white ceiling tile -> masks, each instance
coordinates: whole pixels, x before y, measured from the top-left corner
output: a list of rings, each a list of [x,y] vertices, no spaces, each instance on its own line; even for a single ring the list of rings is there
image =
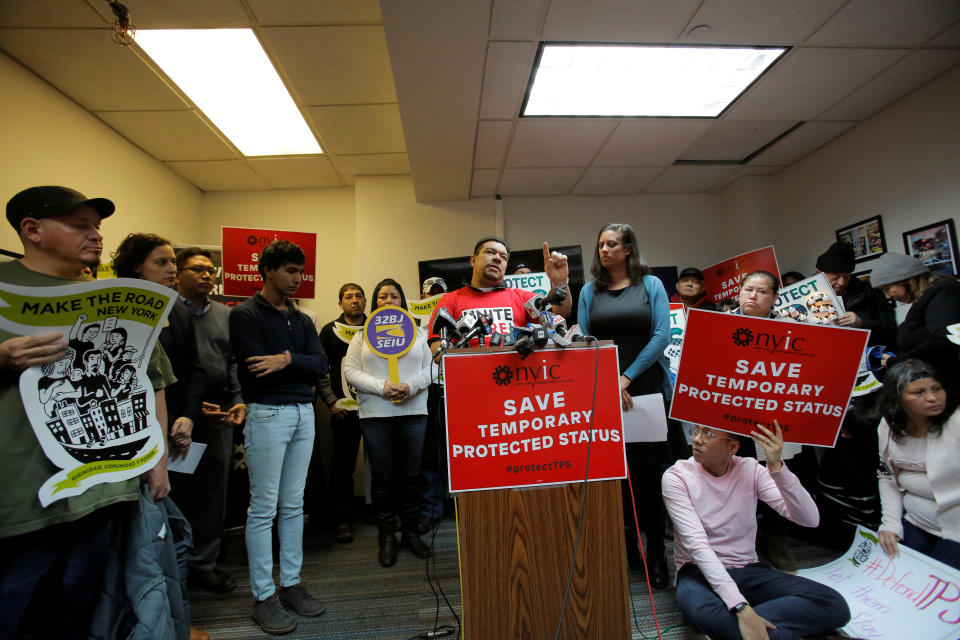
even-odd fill
[[[619,121],[613,119],[571,118],[525,118],[519,120],[507,158],[507,167],[574,167],[587,165],[604,143]]]
[[[504,158],[513,128],[513,121],[479,121],[478,126],[474,166],[478,168],[498,168],[502,166]]]
[[[337,174],[329,158],[311,156],[309,157],[270,158],[247,158],[247,163],[264,181],[270,188],[287,189],[302,188],[335,187],[344,186],[344,182]]]
[[[579,0],[551,0],[541,39],[548,41],[635,42],[670,42],[676,40],[689,19],[702,0],[673,0],[666,2],[659,0],[596,0],[590,3]]]
[[[381,104],[320,107],[307,107],[306,112],[313,121],[320,137],[323,149],[327,153],[338,155],[378,153],[402,153],[406,151],[399,110],[397,104]]]
[[[573,189],[573,195],[604,195],[633,194],[641,192],[663,169],[657,168],[589,168]]]
[[[927,42],[927,46],[938,47],[960,47],[960,20]]]
[[[518,116],[529,79],[536,50],[535,43],[520,42],[491,42],[488,46],[481,97],[480,112],[480,119],[512,119]]]
[[[258,30],[281,73],[292,85],[296,94],[304,105],[335,105],[385,103],[397,103],[383,26],[334,26],[329,27],[267,27]]]
[[[802,43],[844,4],[845,0],[728,0],[706,0],[689,23],[688,34],[682,40],[693,43],[767,45],[788,45]]]
[[[508,169],[504,170],[498,189],[499,195],[507,196],[518,195],[564,195],[569,193],[583,171],[578,168],[557,168],[555,169]]]
[[[475,169],[473,172],[473,178],[470,191],[471,197],[490,197],[496,195],[496,190],[499,173],[498,169]]]
[[[103,27],[111,23],[113,19],[108,22],[87,4],[83,2],[64,2],[60,0],[32,0],[28,1],[6,0],[0,3],[0,27],[33,27],[38,28],[75,27]]]
[[[0,29],[0,47],[23,64],[84,107],[92,111],[156,110],[175,110],[188,108],[186,104],[136,55],[132,48],[115,45],[112,40],[112,31],[108,29],[52,29],[41,32],[31,29]]]
[[[760,166],[785,166],[791,164],[842,134],[857,123],[851,122],[808,122],[753,159],[749,164]]]
[[[214,160],[237,159],[238,155],[195,111],[145,111],[101,112],[95,114],[118,132],[159,161]]]
[[[724,114],[725,118],[744,120],[811,120],[854,90],[906,55],[909,51],[901,49],[843,49],[839,48],[821,49],[793,49],[751,88]]]
[[[716,185],[740,169],[738,165],[695,165],[693,166],[672,166],[667,169],[644,189],[645,193],[705,192],[710,190]]]
[[[741,178],[751,176],[766,176],[773,175],[783,170],[785,167],[752,166],[746,165],[741,167],[734,173],[730,176],[716,184],[710,191],[720,191],[730,186]]]
[[[382,20],[378,0],[329,0],[306,2],[302,0],[246,0],[260,24],[265,26],[290,25],[347,25],[380,24]]]
[[[913,52],[900,61],[820,115],[817,119],[830,120],[864,120],[960,61],[960,50],[932,49],[921,49]]]
[[[715,121],[710,119],[662,118],[642,118],[622,121],[591,165],[597,167],[662,167],[670,164],[691,144],[708,130]]]
[[[138,29],[242,27],[251,26],[251,21],[241,2],[237,0],[180,0],[146,1],[128,0],[123,4],[127,6],[131,23]],[[111,24],[115,19],[112,11],[107,2],[89,2]]]
[[[719,160],[742,161],[797,123],[793,121],[769,121],[755,120],[747,121],[722,119],[715,122],[711,128],[680,155],[679,160]]]
[[[541,22],[547,0],[494,0],[490,29],[490,40],[538,40]]]
[[[332,161],[349,185],[353,185],[356,176],[395,175],[410,174],[410,168],[407,154],[403,153],[393,154],[350,155],[333,157]]]
[[[165,163],[168,167],[204,191],[260,190],[268,188],[266,183],[242,160],[228,160],[224,161],[207,161],[171,162]]]
[[[838,13],[808,40],[808,44],[827,46],[833,45],[850,46],[914,46],[922,44],[960,18],[960,2],[953,0],[850,0]]]

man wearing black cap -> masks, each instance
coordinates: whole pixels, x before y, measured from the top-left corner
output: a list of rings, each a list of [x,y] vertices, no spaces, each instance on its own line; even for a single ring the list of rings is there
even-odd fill
[[[31,367],[63,359],[67,342],[59,331],[22,337],[0,329],[0,415],[4,416],[0,437],[0,572],[0,638],[14,637],[31,600],[42,601],[43,632],[53,638],[85,637],[92,604],[97,595],[111,535],[120,526],[118,503],[138,499],[138,479],[94,485],[83,493],[42,507],[37,496],[40,486],[58,470],[46,457],[35,436],[25,412],[19,392],[19,373]],[[0,284],[34,287],[59,286],[90,279],[82,275],[84,268],[99,261],[102,250],[101,220],[113,214],[116,206],[109,199],[89,199],[77,191],[56,185],[24,189],[6,204],[7,219],[22,239],[24,258],[0,264]],[[165,425],[163,389],[175,379],[159,372],[162,348],[151,356],[151,377],[157,397],[158,420]],[[155,498],[164,497],[169,491],[165,461],[145,474]]]
[[[823,272],[837,296],[842,299],[846,312],[835,321],[840,326],[862,328],[871,330],[869,345],[885,345],[892,349],[895,343],[896,327],[893,308],[881,293],[852,275],[855,265],[855,258],[852,246],[842,242],[835,242],[817,259],[816,268],[818,272]]]
[[[682,302],[685,309],[692,308],[707,310],[716,310],[718,306],[708,299],[704,285],[703,273],[697,268],[689,267],[681,270],[676,286],[677,292],[670,298],[670,302],[678,303]]]

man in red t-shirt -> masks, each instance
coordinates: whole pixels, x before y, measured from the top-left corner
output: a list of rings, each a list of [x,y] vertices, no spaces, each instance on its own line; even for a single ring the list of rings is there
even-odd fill
[[[509,247],[504,239],[494,236],[487,236],[477,242],[470,262],[473,269],[471,284],[446,294],[440,301],[436,309],[446,308],[457,321],[465,313],[489,313],[493,320],[493,330],[503,333],[509,333],[514,325],[525,326],[530,320],[523,304],[535,295],[523,290],[507,288],[503,283],[509,257]],[[570,314],[572,297],[569,290],[569,273],[567,256],[558,252],[550,252],[548,243],[543,242],[544,269],[553,288],[560,287],[566,288],[568,294],[563,303],[552,307],[553,312],[562,315]],[[429,340],[432,349],[440,339],[439,335],[431,333]],[[431,328],[437,311],[435,309],[430,324]],[[472,344],[476,346],[475,338]]]

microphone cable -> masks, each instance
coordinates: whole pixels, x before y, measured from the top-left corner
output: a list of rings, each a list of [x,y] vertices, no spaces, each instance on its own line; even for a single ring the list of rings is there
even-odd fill
[[[582,492],[574,546],[568,577],[561,609],[555,633],[554,640],[558,640],[562,626],[571,588],[573,575],[575,570],[584,517],[588,482],[589,478],[589,467],[593,436],[593,424],[595,416],[596,399],[598,384],[599,360],[599,344],[595,337],[585,335],[585,342],[594,342],[595,362],[594,384],[590,420],[588,427],[589,436],[585,464],[585,473],[582,485]]]

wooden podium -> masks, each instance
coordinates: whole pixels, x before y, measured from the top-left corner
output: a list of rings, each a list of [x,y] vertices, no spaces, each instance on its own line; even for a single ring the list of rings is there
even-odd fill
[[[559,620],[572,559],[584,486],[582,482],[511,489],[457,492],[459,542],[464,640],[553,639]],[[601,638],[605,640],[630,639],[630,609],[621,502],[620,480],[598,480],[587,482],[585,510],[575,568],[559,637],[571,640]]]

